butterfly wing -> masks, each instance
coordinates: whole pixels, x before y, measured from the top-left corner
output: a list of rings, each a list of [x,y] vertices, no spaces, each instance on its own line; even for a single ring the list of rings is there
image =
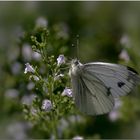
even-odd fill
[[[123,96],[130,92],[137,83],[140,82],[140,77],[136,71],[132,68],[121,65],[116,64],[104,63],[100,62],[97,62],[93,63],[88,63],[84,65],[84,69],[82,70],[89,74],[94,75],[96,77],[105,84],[105,85],[110,91],[110,92],[113,96],[114,97]]]
[[[91,75],[88,71],[84,71],[82,70],[75,75],[71,75],[72,82],[72,86],[74,94],[75,102],[76,106],[78,107],[80,111],[85,113],[89,115],[98,115],[107,113],[111,111],[114,105],[114,101],[113,97],[108,88],[106,88],[105,84],[100,80],[94,76],[94,74]]]

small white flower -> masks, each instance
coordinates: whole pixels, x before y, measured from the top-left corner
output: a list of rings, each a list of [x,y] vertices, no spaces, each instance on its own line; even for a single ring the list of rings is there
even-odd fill
[[[119,55],[119,58],[127,62],[131,61],[130,60],[130,58],[126,50],[124,48]]]
[[[21,100],[22,104],[31,105],[33,101],[36,97],[36,95],[32,94],[30,95],[24,95]]]
[[[34,107],[31,107],[30,112],[31,110],[31,114],[34,116],[37,115],[37,111],[38,112]]]
[[[29,82],[27,86],[28,91],[29,90],[32,90],[35,86],[36,85],[32,82]]]
[[[29,44],[25,43],[27,44],[23,44],[22,49],[22,55],[25,61],[30,61],[32,58],[32,52],[33,54],[32,48]]]
[[[15,89],[8,89],[5,93],[5,97],[10,98],[14,98],[18,97],[19,93],[19,91]]]
[[[111,121],[115,121],[121,117],[119,110],[119,109],[122,105],[122,101],[119,99],[115,99],[115,103],[114,110],[112,110],[109,114],[109,118]]]
[[[119,109],[123,104],[122,100],[118,98],[115,99],[115,104],[114,108],[117,109]]]
[[[52,108],[52,104],[50,100],[46,99],[44,101],[43,99],[42,105],[42,109],[46,111],[47,112],[49,112]]]
[[[59,57],[57,59],[57,64],[60,65],[64,63],[65,63],[65,59],[64,55],[59,55]]]
[[[131,43],[129,38],[125,33],[125,36],[124,34],[120,40],[120,43],[126,47],[129,48],[131,47]]]
[[[33,75],[33,79],[36,81],[39,81],[39,77],[38,77],[35,75]]]
[[[33,52],[32,54],[32,58],[37,61],[41,60],[41,55],[37,52]]]
[[[9,124],[6,131],[8,136],[9,136],[10,139],[19,140],[27,139],[27,135],[26,132],[28,129],[28,127],[26,123],[24,122],[25,123],[21,122],[14,122],[10,124]]]
[[[72,97],[72,89],[68,88],[65,88],[63,92],[62,91],[62,96],[65,96]]]
[[[22,68],[20,63],[16,62],[12,65],[11,69],[12,71],[12,73],[16,75],[20,73],[21,69]]]
[[[112,121],[116,121],[120,116],[120,114],[118,110],[114,110],[110,112],[109,115],[109,119]]]
[[[21,37],[22,38],[23,38],[25,33],[23,29],[20,25],[18,25],[14,28],[13,35],[16,36],[16,40],[19,41]]]
[[[57,137],[53,134],[51,134],[50,139],[51,140],[55,140],[56,138]]]
[[[43,17],[39,17],[36,21],[36,27],[47,27],[48,23],[48,21]]]
[[[73,137],[73,140],[83,140],[84,138],[80,136],[77,136]]]
[[[25,64],[26,66],[24,73],[27,74],[25,73],[30,72],[34,73],[35,71],[33,67],[28,63]]]
[[[68,129],[69,125],[67,120],[66,122],[66,119],[62,118],[59,120],[59,123],[57,127],[58,132],[58,136],[61,137],[62,137],[64,130]]]
[[[39,77],[35,75],[30,75],[29,80],[39,81]]]

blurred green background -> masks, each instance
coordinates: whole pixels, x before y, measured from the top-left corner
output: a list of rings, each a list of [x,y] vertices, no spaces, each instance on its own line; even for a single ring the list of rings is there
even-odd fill
[[[39,18],[47,20],[45,22],[48,28],[55,28],[62,36],[68,40],[67,46],[68,50],[66,55],[72,58],[76,57],[75,50],[77,49],[71,46],[76,43],[76,36],[79,35],[79,58],[81,62],[102,61],[125,64],[135,68],[140,73],[140,2],[73,2],[7,2],[0,2],[0,138],[12,138],[16,139],[37,138],[36,134],[39,138],[43,138],[37,133],[41,133],[32,129],[31,125],[24,120],[24,116],[22,112],[22,101],[30,102],[29,98],[25,99],[24,94],[28,94],[31,85],[27,87],[24,73],[25,63],[31,61],[29,49],[23,49],[27,45],[25,40],[24,46],[19,39],[23,37],[26,32],[31,32],[36,25]],[[86,122],[79,131],[79,133],[82,137],[87,138],[93,137],[96,138],[140,138],[140,132],[139,134],[140,126],[140,90],[138,87],[130,96],[123,99],[121,107],[116,112],[116,110],[109,115],[105,115],[97,117],[85,117]],[[58,55],[56,51],[54,55]]]

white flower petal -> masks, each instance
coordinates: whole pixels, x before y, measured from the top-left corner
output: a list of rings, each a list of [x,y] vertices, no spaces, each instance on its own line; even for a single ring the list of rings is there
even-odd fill
[[[11,69],[13,74],[15,75],[19,74],[22,68],[20,63],[19,62],[15,62],[12,66]]]
[[[14,98],[18,97],[19,93],[19,91],[15,89],[8,89],[7,91],[6,89],[5,95],[4,93],[5,97],[10,98]]]
[[[35,71],[32,66],[28,63],[24,64],[26,65],[25,71],[24,72],[25,74],[29,72],[34,73]]]
[[[129,38],[128,35],[124,34],[120,40],[120,43],[126,47],[129,48],[131,47],[131,43]]]
[[[42,109],[46,111],[47,112],[49,112],[52,108],[52,104],[50,100],[46,99],[44,101],[43,99],[42,105]]]
[[[39,77],[38,77],[35,75],[33,75],[33,77],[35,81],[39,81]]]
[[[65,63],[65,59],[64,55],[59,55],[59,57],[57,59],[57,64],[60,65],[64,63]]]
[[[22,104],[31,105],[33,101],[36,97],[36,95],[32,94],[30,95],[24,95],[21,100]]]
[[[22,49],[22,55],[25,61],[30,61],[32,56],[33,50],[32,52],[32,47],[28,44],[23,44]]]
[[[130,58],[126,50],[124,48],[119,55],[119,58],[127,62],[131,61],[130,60]]]
[[[39,27],[37,28],[42,27],[44,28],[47,27],[48,23],[48,21],[43,17],[39,17],[36,21],[36,27]]]
[[[65,88],[63,92],[62,91],[62,96],[65,96],[72,97],[72,89],[68,88]]]
[[[32,57],[33,59],[37,61],[41,60],[41,54],[40,54],[37,52],[33,52]]]
[[[109,115],[109,119],[112,121],[116,121],[120,116],[120,114],[118,110],[114,110],[110,112]]]
[[[29,84],[28,82],[27,88],[28,90],[32,90],[35,86],[36,85],[32,82],[30,82]]]
[[[77,136],[73,137],[73,140],[83,140],[84,138],[80,136]]]

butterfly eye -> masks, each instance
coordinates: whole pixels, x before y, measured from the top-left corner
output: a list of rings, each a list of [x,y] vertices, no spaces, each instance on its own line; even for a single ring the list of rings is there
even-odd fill
[[[74,60],[74,64],[77,65],[79,64],[79,61],[78,60]]]

